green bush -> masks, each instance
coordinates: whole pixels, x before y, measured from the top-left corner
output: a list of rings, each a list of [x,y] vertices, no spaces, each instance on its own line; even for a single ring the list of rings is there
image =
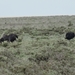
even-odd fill
[[[72,22],[70,21],[68,21],[68,26],[73,26]]]
[[[5,40],[2,44],[3,47],[7,47],[8,46],[8,42],[6,41]]]

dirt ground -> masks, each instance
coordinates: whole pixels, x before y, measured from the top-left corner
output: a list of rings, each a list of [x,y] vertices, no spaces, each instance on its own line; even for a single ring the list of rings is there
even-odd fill
[[[7,41],[0,43],[0,75],[75,75],[75,38],[74,38],[70,40],[65,39],[65,34],[70,31],[75,32],[75,16],[40,16],[38,17],[24,17],[4,18],[0,18],[0,39],[3,35],[7,34],[14,33],[18,35],[18,39],[12,43]]]

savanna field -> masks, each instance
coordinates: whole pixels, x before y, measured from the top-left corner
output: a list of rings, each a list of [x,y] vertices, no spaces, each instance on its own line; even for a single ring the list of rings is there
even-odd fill
[[[12,43],[10,42],[5,41],[1,43],[0,44],[0,75],[75,75],[75,38],[74,38],[70,40],[65,39],[65,34],[70,31],[71,31],[75,33],[75,16],[45,16],[41,17],[26,17],[4,18],[0,18],[0,39],[3,35],[7,34],[14,33],[18,35],[18,39]]]

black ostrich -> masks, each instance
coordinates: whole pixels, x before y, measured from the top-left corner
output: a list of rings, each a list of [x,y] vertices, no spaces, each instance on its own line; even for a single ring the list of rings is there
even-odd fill
[[[18,39],[18,35],[14,34],[10,34],[8,35],[9,39],[9,42],[12,42],[16,40],[17,37]]]
[[[66,36],[65,39],[70,40],[74,38],[75,36],[74,32],[69,32],[65,34],[67,35]]]
[[[0,42],[4,42],[5,41],[9,42],[13,42],[17,39],[15,38],[18,38],[18,35],[14,34],[10,34],[8,35],[4,35],[0,40]]]

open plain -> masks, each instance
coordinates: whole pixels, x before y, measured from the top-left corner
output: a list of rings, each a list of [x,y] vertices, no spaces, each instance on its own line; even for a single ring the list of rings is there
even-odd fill
[[[75,16],[41,16],[37,17],[18,17],[4,18],[0,18],[0,39],[3,35],[7,34],[14,33],[18,35],[18,39],[12,43],[10,42],[4,42],[0,43],[0,75],[75,75],[75,38],[74,38],[70,40],[65,39],[65,34],[70,31],[75,32]]]

